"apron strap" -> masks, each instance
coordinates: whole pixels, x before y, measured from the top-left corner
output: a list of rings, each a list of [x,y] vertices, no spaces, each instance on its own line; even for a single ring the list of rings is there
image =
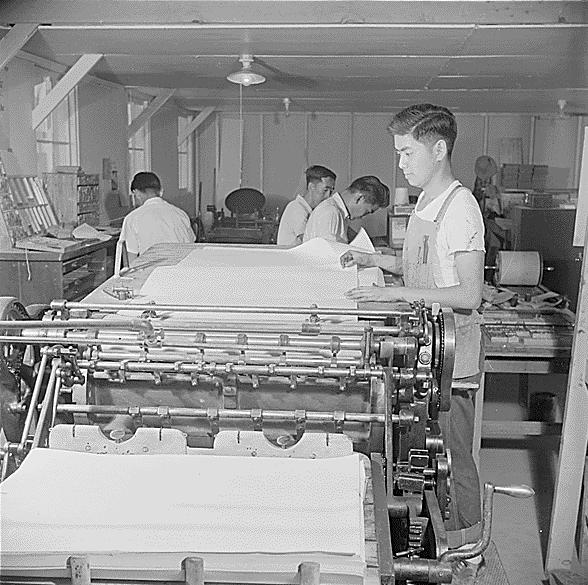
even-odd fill
[[[446,213],[448,208],[454,199],[460,189],[465,188],[460,184],[454,188],[444,202],[436,216],[434,220],[435,224],[437,225],[437,229],[439,229],[440,224]]]

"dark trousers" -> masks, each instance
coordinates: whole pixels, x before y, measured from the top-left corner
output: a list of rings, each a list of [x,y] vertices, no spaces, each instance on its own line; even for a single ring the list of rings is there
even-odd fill
[[[475,393],[471,390],[453,389],[452,393],[450,410],[443,425],[443,431],[447,439],[447,446],[451,452],[451,459],[450,518],[445,524],[449,547],[454,548],[477,541],[480,536],[481,522],[481,502],[479,477],[477,469],[472,453],[474,418],[474,399]]]

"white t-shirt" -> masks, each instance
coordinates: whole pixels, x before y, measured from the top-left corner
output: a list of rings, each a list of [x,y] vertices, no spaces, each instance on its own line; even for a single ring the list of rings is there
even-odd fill
[[[300,195],[297,195],[295,199],[289,203],[284,210],[279,225],[277,239],[277,244],[294,246],[302,243],[307,221],[312,211],[310,204]]]
[[[349,213],[345,204],[339,193],[334,193],[333,195],[319,204],[313,211],[308,219],[304,236],[303,241],[307,241],[311,239],[319,237],[328,240],[348,243],[347,233]]]
[[[140,255],[152,246],[159,243],[194,243],[195,235],[191,227],[188,215],[182,210],[159,197],[153,197],[144,202],[140,207],[130,212],[124,219],[120,236],[120,240],[126,242],[127,250],[131,253]]]
[[[440,288],[458,285],[459,283],[455,261],[455,253],[469,251],[484,251],[484,225],[482,215],[478,203],[469,189],[462,187],[451,202],[440,225],[437,235],[437,252],[440,263],[439,273],[435,272],[434,276],[435,284]],[[415,210],[415,215],[421,219],[431,221],[435,219],[443,204],[455,187],[462,184],[456,180],[439,196],[419,211],[419,206],[424,193],[419,196]]]

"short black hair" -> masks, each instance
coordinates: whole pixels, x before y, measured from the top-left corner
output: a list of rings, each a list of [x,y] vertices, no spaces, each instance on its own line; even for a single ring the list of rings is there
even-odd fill
[[[320,183],[323,178],[331,178],[336,182],[336,174],[331,170],[323,166],[318,165],[314,165],[309,167],[305,170],[306,184],[307,185],[310,183]]]
[[[354,180],[349,186],[347,190],[353,193],[361,192],[367,202],[372,205],[376,204],[381,208],[389,205],[390,197],[390,189],[375,176],[364,176]]]
[[[130,185],[131,191],[134,190],[145,191],[150,190],[161,191],[161,183],[159,177],[155,173],[151,172],[140,172],[135,175]]]
[[[425,103],[410,106],[397,113],[387,128],[392,134],[401,136],[410,135],[419,142],[435,142],[441,138],[446,142],[448,155],[450,159],[457,136],[457,124],[454,114],[446,107]]]

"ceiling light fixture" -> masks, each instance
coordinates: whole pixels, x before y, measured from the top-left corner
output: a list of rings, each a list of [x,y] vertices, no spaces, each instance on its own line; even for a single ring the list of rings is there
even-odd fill
[[[253,57],[250,55],[242,55],[239,59],[242,65],[242,69],[236,72],[229,74],[226,79],[231,82],[244,86],[256,85],[265,82],[266,78],[262,75],[254,72],[251,68],[253,61]]]

